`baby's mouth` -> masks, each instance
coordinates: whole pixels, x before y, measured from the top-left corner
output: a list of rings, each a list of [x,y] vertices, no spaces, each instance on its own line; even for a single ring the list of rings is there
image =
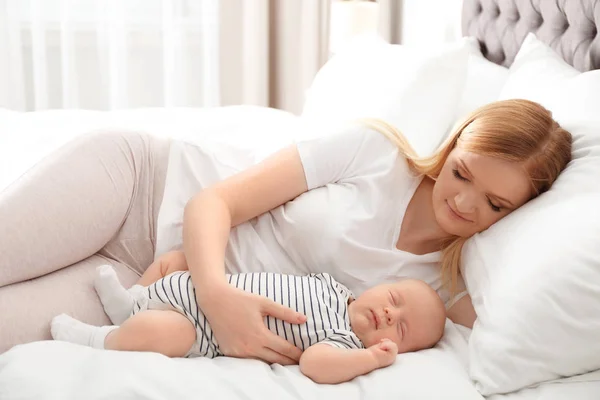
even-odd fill
[[[375,326],[376,329],[378,329],[380,322],[378,317],[374,311],[372,310],[370,310]]]

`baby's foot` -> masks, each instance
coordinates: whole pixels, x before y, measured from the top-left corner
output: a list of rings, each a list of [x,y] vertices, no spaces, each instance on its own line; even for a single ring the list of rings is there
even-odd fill
[[[71,317],[65,314],[61,314],[51,320],[51,334],[53,339],[102,349],[104,346],[104,340],[110,331],[117,328],[112,326],[98,327],[86,324]]]
[[[94,281],[94,286],[106,313],[114,325],[120,325],[129,317],[134,306],[135,300],[132,294],[125,289],[119,281],[115,271],[110,265],[102,265],[97,268],[97,274]]]

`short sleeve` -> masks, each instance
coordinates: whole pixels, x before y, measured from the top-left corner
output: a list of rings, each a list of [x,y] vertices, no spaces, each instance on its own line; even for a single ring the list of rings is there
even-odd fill
[[[461,275],[458,276],[457,287],[457,293],[452,297],[451,298],[448,292],[448,299],[445,303],[446,310],[450,309],[450,308],[466,295],[468,294],[467,290],[466,289],[465,283]]]
[[[364,348],[364,346],[358,337],[354,333],[350,332],[341,332],[330,336],[323,340],[318,343],[320,344],[322,343],[334,347],[345,349],[360,349]]]
[[[398,151],[394,144],[382,134],[370,128],[358,124],[354,124],[317,138],[296,143],[305,174],[306,179],[309,190],[332,183],[336,183],[355,176],[367,171],[374,163],[385,162],[387,156],[395,157]]]

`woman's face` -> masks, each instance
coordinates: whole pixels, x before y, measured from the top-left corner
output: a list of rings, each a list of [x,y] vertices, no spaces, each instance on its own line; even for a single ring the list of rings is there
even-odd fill
[[[527,175],[520,165],[506,161],[465,151],[456,146],[448,157],[434,186],[433,193],[433,204],[435,216],[438,223],[443,230],[450,234],[463,237],[469,237],[488,228],[497,221],[525,203],[531,197],[532,191],[531,184]]]

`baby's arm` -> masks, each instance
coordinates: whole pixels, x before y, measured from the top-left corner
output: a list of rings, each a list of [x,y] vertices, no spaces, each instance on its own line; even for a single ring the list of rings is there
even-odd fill
[[[158,257],[146,270],[138,281],[137,284],[145,287],[174,272],[179,271],[188,271],[188,265],[183,251],[170,251]]]
[[[328,384],[335,384],[349,381],[358,376],[366,374],[376,369],[386,367],[390,365],[395,361],[398,350],[397,345],[393,342],[389,340],[385,340],[366,349],[343,349],[320,343],[315,344],[304,351],[300,359],[300,369],[302,373],[317,383]]]

